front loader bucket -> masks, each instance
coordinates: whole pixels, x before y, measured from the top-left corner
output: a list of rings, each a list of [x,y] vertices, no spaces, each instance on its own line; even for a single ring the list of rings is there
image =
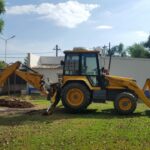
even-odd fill
[[[145,94],[149,99],[150,97],[150,79],[147,79],[144,85],[143,90]]]
[[[150,79],[147,79],[144,85],[143,90],[143,91],[148,90],[150,90]]]

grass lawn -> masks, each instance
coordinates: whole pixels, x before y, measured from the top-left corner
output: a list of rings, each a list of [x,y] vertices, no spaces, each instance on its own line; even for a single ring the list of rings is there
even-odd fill
[[[143,104],[138,104],[138,108],[134,114],[130,116],[120,116],[116,114],[113,110],[113,103],[108,103],[106,104],[92,104],[85,113],[79,114],[72,114],[66,113],[64,109],[61,105],[61,103],[52,116],[42,116],[41,111],[37,111],[27,114],[14,115],[8,116],[9,115],[0,116],[0,149],[21,150],[36,150],[41,149],[48,150],[46,149],[55,150],[87,150],[85,149],[94,150],[100,150],[105,149],[109,150],[114,149],[125,150],[139,150],[150,150],[150,112],[147,107]],[[46,101],[38,101],[34,100],[33,103],[46,107],[49,103]]]

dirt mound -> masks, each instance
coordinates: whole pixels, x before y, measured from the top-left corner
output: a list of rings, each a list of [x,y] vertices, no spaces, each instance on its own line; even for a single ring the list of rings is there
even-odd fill
[[[12,99],[0,99],[0,106],[14,108],[31,108],[35,106],[29,102],[21,100],[14,98],[10,98]]]

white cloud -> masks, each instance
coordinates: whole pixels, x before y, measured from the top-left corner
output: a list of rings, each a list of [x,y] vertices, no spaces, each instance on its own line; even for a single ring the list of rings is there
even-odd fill
[[[100,25],[95,28],[97,29],[106,29],[104,30],[108,29],[112,29],[114,27],[107,25]]]
[[[147,38],[149,35],[147,32],[143,31],[137,31],[135,32],[137,36]]]
[[[7,14],[18,15],[26,14],[30,14],[30,13],[34,12],[36,7],[33,5],[24,5],[20,6],[16,6],[8,7],[6,10]]]
[[[91,15],[91,11],[99,6],[100,5],[94,4],[86,4],[80,3],[77,1],[67,1],[67,2],[55,4],[51,3],[42,3],[39,5],[25,5],[8,7],[7,10],[7,14],[15,15],[30,14],[35,14],[39,15],[44,19],[51,20],[55,21],[56,24],[60,26],[68,27],[69,28],[73,28],[82,23],[83,22],[87,21]]]

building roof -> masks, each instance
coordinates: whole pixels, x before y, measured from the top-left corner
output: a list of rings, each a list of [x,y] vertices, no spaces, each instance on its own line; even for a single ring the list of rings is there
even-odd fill
[[[74,51],[70,50],[64,51],[65,55],[67,53],[99,53],[99,51],[91,50],[86,50],[78,49],[76,50],[72,50]]]
[[[39,64],[45,66],[49,65],[56,66],[60,65],[60,62],[65,59],[63,58],[65,57],[60,56],[62,57],[57,57],[45,56],[41,56],[39,62],[41,63]]]
[[[35,69],[61,69],[62,68],[61,65],[39,65],[31,68]]]

